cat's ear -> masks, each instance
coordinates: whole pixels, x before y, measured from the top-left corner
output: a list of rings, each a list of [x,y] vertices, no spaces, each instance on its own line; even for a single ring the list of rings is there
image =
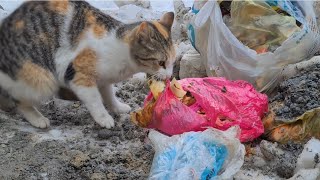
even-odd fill
[[[139,26],[137,31],[136,34],[138,37],[148,37],[148,36],[150,32],[150,28],[147,22],[142,22]]]
[[[160,23],[164,26],[170,31],[174,20],[174,13],[172,12],[168,12],[164,14],[161,18],[159,22]]]

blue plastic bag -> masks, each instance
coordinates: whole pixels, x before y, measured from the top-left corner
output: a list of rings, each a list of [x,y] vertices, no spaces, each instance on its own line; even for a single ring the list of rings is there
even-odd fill
[[[236,137],[239,135],[239,127],[233,127],[226,131],[222,131],[211,128],[201,132],[190,132],[170,137],[164,135],[156,131],[151,131],[149,137],[154,145],[156,151],[150,173],[149,179],[165,180],[169,180],[173,179],[178,180],[199,179],[203,180],[212,179],[217,179],[221,178],[223,179],[232,177],[240,168],[242,166],[245,152],[244,147]]]

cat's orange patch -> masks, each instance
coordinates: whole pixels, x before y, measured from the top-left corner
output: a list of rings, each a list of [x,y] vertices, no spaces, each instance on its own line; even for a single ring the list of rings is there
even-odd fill
[[[69,2],[66,0],[53,0],[48,3],[50,3],[49,6],[51,10],[55,11],[60,14],[66,14],[68,12]]]
[[[54,93],[57,89],[57,83],[55,78],[53,74],[49,71],[36,64],[35,64],[30,61],[26,61],[21,68],[18,73],[18,79],[21,80],[31,87],[36,91],[37,91],[42,94],[47,94],[49,95]]]
[[[19,20],[15,22],[15,28],[18,30],[23,29],[25,25],[25,22],[23,20]]]
[[[105,26],[96,24],[93,26],[93,31],[95,35],[97,38],[101,38],[105,35],[107,31],[106,32]]]
[[[96,18],[93,13],[92,11],[87,10],[86,15],[86,19],[88,24],[91,25],[96,23]]]
[[[169,38],[169,33],[163,25],[162,25],[158,22],[154,21],[153,24],[164,38],[167,39]]]
[[[92,11],[88,11],[86,14],[87,24],[88,22],[89,28],[92,28],[94,35],[98,38],[102,38],[104,34],[106,34],[107,31],[104,25],[97,23],[96,18],[93,13]]]
[[[73,82],[77,85],[82,86],[91,87],[96,85],[97,75],[96,68],[97,60],[97,56],[95,52],[91,49],[84,49],[83,51],[79,53],[73,62],[73,67],[75,70],[75,76],[73,80]]]
[[[129,33],[127,33],[122,37],[124,38],[122,38],[124,42],[129,44],[132,40],[132,39]]]

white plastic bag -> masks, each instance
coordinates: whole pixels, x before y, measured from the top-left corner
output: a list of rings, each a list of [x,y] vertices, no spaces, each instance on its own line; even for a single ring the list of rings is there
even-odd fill
[[[316,22],[316,18],[313,7],[313,1],[296,1],[292,2],[287,0],[272,1],[268,0],[268,4],[276,5],[287,12],[297,20],[303,24],[303,29],[299,32],[292,35],[278,48],[273,53],[269,52],[262,54],[257,54],[254,50],[250,49],[241,43],[231,32],[223,21],[221,12],[218,1],[210,1],[205,3],[199,11],[193,8],[193,13],[196,14],[189,24],[188,33],[190,40],[202,56],[205,62],[208,76],[223,76],[229,79],[234,80],[240,79],[245,80],[251,83],[260,91],[266,92],[274,88],[278,84],[283,67],[289,64],[293,64],[312,57],[320,49],[320,41],[318,28]]]
[[[238,138],[240,130],[238,126],[234,126],[225,131],[221,131],[216,129],[210,128],[202,132],[190,132],[170,137],[164,135],[156,131],[150,130],[149,137],[154,146],[156,152],[154,157],[149,179],[155,180],[169,180],[173,179],[177,180],[210,179],[231,179],[235,173],[239,171],[244,162],[245,148],[240,142]]]

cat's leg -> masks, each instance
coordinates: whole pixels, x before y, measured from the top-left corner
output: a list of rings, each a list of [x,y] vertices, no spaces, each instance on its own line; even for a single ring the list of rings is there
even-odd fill
[[[103,98],[104,102],[108,109],[109,109],[113,112],[120,114],[123,113],[127,113],[131,111],[131,107],[128,105],[119,101],[117,97],[115,96],[115,92],[112,84],[105,84],[100,87],[100,92]]]
[[[56,92],[57,86],[57,82],[55,77],[51,71],[46,68],[34,63],[30,60],[21,61],[18,69],[14,69],[17,71],[15,77],[15,78],[10,77],[9,75],[0,71],[0,80],[1,94],[7,96],[13,100],[17,107],[17,111],[22,114],[27,121],[32,125],[39,128],[46,128],[50,126],[50,121],[41,114],[33,105],[38,104],[45,100],[48,100]]]
[[[110,114],[108,113],[103,104],[102,98],[99,91],[97,86],[88,86],[90,87],[84,86],[80,86],[73,83],[72,82],[70,86],[72,90],[77,96],[85,105],[88,109],[93,118],[99,125],[103,127],[110,128],[114,126],[114,120]]]
[[[18,108],[18,110],[30,124],[36,127],[41,128],[46,128],[50,126],[50,121],[39,112],[35,107],[28,103],[18,103],[17,110]]]
[[[6,112],[9,112],[13,111],[16,107],[16,103],[15,101],[8,93],[1,89],[1,86],[0,88],[0,110],[2,110]]]

